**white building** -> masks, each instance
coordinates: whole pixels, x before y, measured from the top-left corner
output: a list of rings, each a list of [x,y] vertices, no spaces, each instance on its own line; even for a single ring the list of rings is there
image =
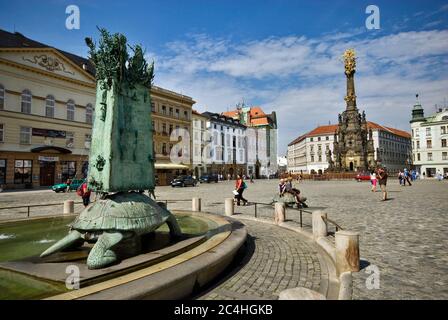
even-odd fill
[[[417,101],[412,110],[412,120],[410,120],[412,132],[412,156],[413,162],[421,178],[426,178],[433,177],[439,172],[445,175],[448,175],[448,108],[440,109],[433,115],[425,118],[423,109],[420,103]]]
[[[333,155],[333,151],[334,134],[338,126],[336,125],[320,126],[305,134],[298,137],[288,144],[288,171],[292,173],[322,173],[328,168],[329,164],[328,151]],[[380,125],[369,121],[368,128],[372,130],[375,152],[375,160],[380,160],[383,165],[387,167],[390,172],[394,172],[409,166],[411,149],[410,134],[404,131]]]
[[[200,113],[195,110],[192,110],[192,162],[194,175],[198,178],[206,172],[207,157],[204,151],[206,146],[210,141],[210,135],[207,130],[206,125],[208,118],[204,116]]]
[[[210,137],[205,147],[205,152],[207,157],[206,172],[209,173],[221,174],[226,177],[229,173],[233,178],[238,174],[247,174],[246,156],[246,126],[242,125],[238,120],[222,115],[215,113],[205,112],[201,114],[207,118],[206,124],[206,128]]]

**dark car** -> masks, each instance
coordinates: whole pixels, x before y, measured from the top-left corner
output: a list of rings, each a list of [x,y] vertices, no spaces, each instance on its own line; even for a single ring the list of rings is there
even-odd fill
[[[174,187],[178,186],[180,187],[184,187],[189,185],[192,186],[196,186],[197,182],[198,181],[191,176],[178,176],[178,177],[172,180],[171,182],[171,186]]]
[[[370,181],[370,174],[369,172],[366,172],[362,173],[358,173],[355,178],[358,182],[365,181]]]
[[[209,183],[213,182],[218,183],[219,180],[218,175],[214,174],[209,174],[211,175],[202,175],[199,180],[202,183]]]

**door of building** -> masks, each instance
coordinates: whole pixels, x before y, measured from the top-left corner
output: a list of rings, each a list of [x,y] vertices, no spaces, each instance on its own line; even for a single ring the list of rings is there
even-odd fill
[[[40,186],[49,186],[54,185],[55,171],[55,162],[41,161],[40,162]]]

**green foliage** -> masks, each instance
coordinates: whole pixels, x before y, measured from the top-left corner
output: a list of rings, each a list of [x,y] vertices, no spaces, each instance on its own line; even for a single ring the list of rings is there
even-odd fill
[[[89,51],[90,58],[96,69],[96,79],[101,82],[101,89],[110,90],[114,82],[117,83],[127,82],[130,87],[134,87],[137,83],[149,88],[151,87],[154,75],[154,63],[148,64],[144,57],[144,52],[139,44],[133,47],[129,46],[134,55],[130,57],[127,50],[127,38],[123,35],[118,33],[111,35],[105,28],[99,28],[101,36],[98,47],[90,37],[85,39],[86,43],[90,50]]]

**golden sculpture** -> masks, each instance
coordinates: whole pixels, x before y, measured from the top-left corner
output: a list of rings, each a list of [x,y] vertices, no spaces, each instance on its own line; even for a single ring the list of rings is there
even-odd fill
[[[356,54],[354,49],[352,48],[350,48],[345,51],[342,57],[343,57],[345,66],[345,74],[349,75],[350,74],[354,72],[355,72],[356,64]]]

